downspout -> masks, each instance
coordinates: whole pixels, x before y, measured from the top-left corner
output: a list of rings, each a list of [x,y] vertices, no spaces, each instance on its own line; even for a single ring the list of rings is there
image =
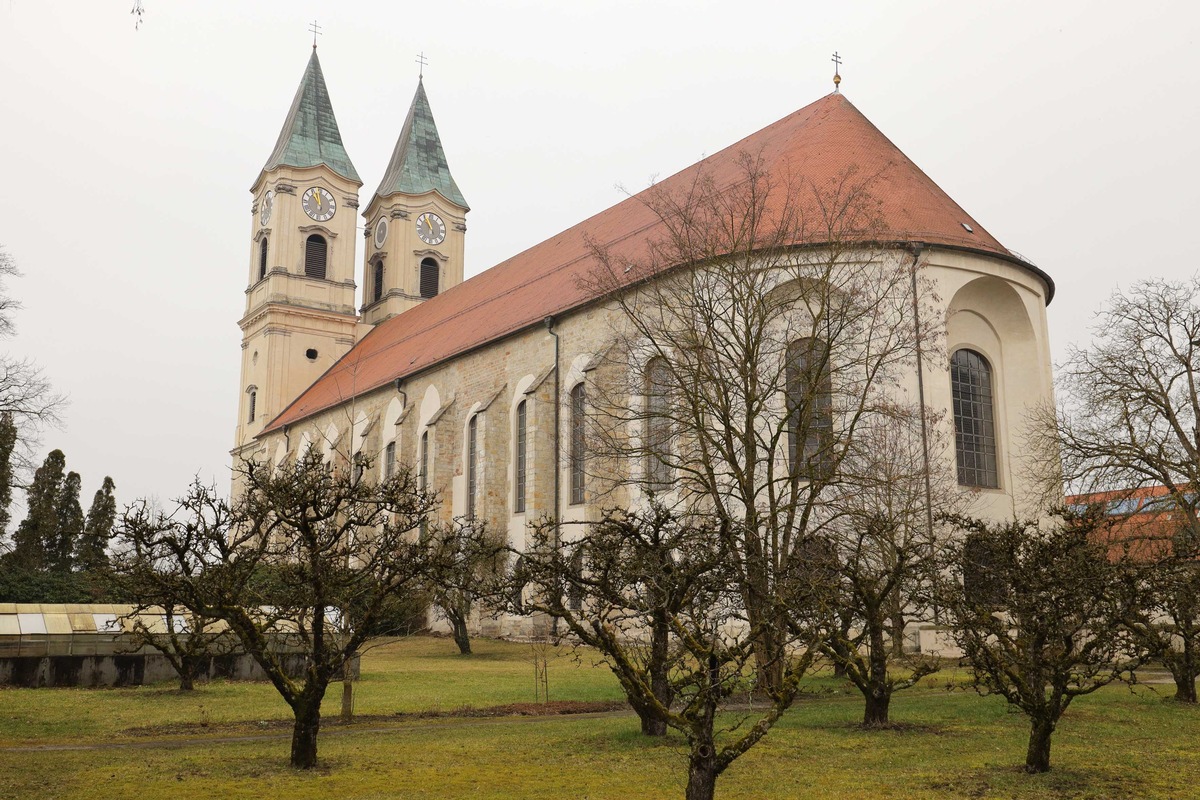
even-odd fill
[[[554,493],[553,514],[555,535],[554,542],[556,549],[560,544],[560,520],[561,498],[560,451],[560,386],[559,363],[559,335],[553,330],[556,323],[554,316],[547,316],[544,321],[549,334],[554,337],[554,366],[553,439]]]
[[[285,443],[285,454],[290,453],[290,425],[285,424],[282,428],[282,432],[284,437]]]
[[[911,278],[913,316],[916,351],[917,374],[923,460],[925,483],[927,527],[931,543],[933,536],[932,491],[930,456],[929,452],[926,407],[924,385],[922,336],[920,320],[917,274],[920,257],[923,251],[923,244],[917,243],[910,248],[913,258],[910,274]]]
[[[554,358],[553,445],[554,527],[553,543],[556,554],[561,546],[560,510],[561,506],[560,443],[560,383],[559,360],[559,336],[554,330],[555,318],[551,314],[544,319],[548,333],[554,337]],[[559,617],[552,617],[551,632],[553,637],[558,637]]]

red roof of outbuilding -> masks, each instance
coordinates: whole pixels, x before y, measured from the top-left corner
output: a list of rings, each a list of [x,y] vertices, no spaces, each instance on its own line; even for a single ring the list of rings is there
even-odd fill
[[[376,327],[266,427],[265,432],[275,430],[399,378],[412,375],[449,358],[518,331],[595,299],[580,283],[596,266],[589,241],[625,258],[637,259],[661,223],[636,195],[381,324]],[[702,169],[718,186],[731,185],[746,177],[738,158],[745,152],[760,158],[768,174],[786,173],[818,187],[836,180],[852,168],[870,179],[871,196],[879,203],[882,229],[874,231],[887,241],[917,242],[979,251],[1011,260],[1035,272],[1047,284],[1047,302],[1054,289],[1049,277],[1007,250],[930,179],[840,93],[832,93],[659,183],[657,190],[685,189]]]

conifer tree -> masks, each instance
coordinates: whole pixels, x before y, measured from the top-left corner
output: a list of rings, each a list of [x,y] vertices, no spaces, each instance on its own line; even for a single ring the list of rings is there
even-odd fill
[[[36,570],[48,568],[53,560],[52,552],[57,543],[59,526],[58,508],[64,482],[65,455],[57,449],[49,453],[41,466],[36,471],[27,492],[27,516],[18,527],[13,537],[14,546],[10,557],[14,566],[31,570]]]
[[[115,483],[111,477],[106,476],[101,487],[95,494],[83,525],[83,535],[76,541],[75,564],[77,569],[85,571],[95,571],[108,566],[107,545],[112,537],[116,516]]]
[[[83,533],[84,523],[84,516],[80,502],[81,478],[77,472],[70,471],[63,482],[56,507],[57,525],[52,547],[48,547],[50,558],[50,570],[58,572],[68,572],[72,570],[74,552]]]
[[[17,440],[17,429],[10,412],[4,412],[0,417],[0,535],[6,534],[11,517],[9,511],[12,499],[13,467],[12,458]]]

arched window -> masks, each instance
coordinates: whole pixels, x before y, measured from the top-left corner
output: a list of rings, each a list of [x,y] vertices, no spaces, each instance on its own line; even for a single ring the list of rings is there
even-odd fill
[[[992,371],[986,359],[979,353],[968,349],[960,349],[954,353],[951,360],[950,373],[955,428],[958,480],[961,485],[988,488],[998,488],[997,452],[993,407]]]
[[[421,262],[420,269],[420,294],[422,298],[431,298],[435,296],[439,293],[439,275],[440,269],[438,264],[434,258],[426,258]]]
[[[516,423],[514,457],[514,513],[523,513],[526,509],[526,478],[527,456],[527,418],[526,401],[522,400],[518,405],[516,411]]]
[[[467,435],[467,505],[466,516],[468,520],[474,520],[476,511],[477,477],[478,464],[477,459],[477,427],[478,415],[474,415],[469,419]]]
[[[570,409],[571,413],[570,430],[570,456],[569,460],[570,476],[570,503],[575,504],[583,503],[585,499],[584,485],[585,469],[585,385],[581,381],[570,390]]]
[[[257,392],[253,389],[249,391],[248,408],[248,422],[253,423],[256,417],[256,398]]]
[[[305,251],[305,276],[309,278],[326,279],[328,245],[324,238],[316,233],[307,237]]]
[[[787,349],[785,369],[787,426],[790,470],[794,478],[808,480],[827,478],[832,468],[832,391],[828,360],[829,348],[821,339],[805,338],[791,342]]]
[[[654,491],[664,491],[671,482],[672,472],[669,462],[671,441],[671,426],[668,411],[668,399],[670,379],[670,371],[666,362],[662,357],[654,357],[647,363],[645,374],[645,472],[648,485]]]
[[[265,279],[268,269],[268,238],[264,236],[260,241],[259,266],[259,280]]]
[[[427,429],[422,434],[420,442],[420,451],[419,455],[420,463],[419,479],[418,484],[421,490],[427,489],[429,485],[429,433]]]
[[[395,474],[396,456],[396,442],[392,441],[387,444],[384,455],[383,476],[385,480],[393,478]]]
[[[372,295],[373,301],[378,301],[382,298],[383,292],[384,268],[383,259],[379,259],[374,262]]]

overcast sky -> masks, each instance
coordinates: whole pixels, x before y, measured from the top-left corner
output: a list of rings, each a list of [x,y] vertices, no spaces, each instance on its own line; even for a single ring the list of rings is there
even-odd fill
[[[251,232],[249,188],[270,153],[310,54],[309,21],[322,25],[319,54],[345,144],[364,182],[363,205],[378,184],[416,87],[418,51],[428,55],[425,84],[454,177],[470,204],[466,274],[473,275],[624,198],[618,186],[636,190],[742,138],[831,91],[832,51],[844,57],[842,92],[879,128],[998,239],[1054,276],[1059,292],[1049,311],[1053,350],[1060,360],[1068,344],[1087,342],[1092,315],[1110,293],[1145,276],[1189,277],[1198,266],[1191,236],[1200,212],[1200,5],[1193,2],[821,2],[542,0],[465,3],[145,0],[145,23],[135,31],[129,0],[3,0],[0,5],[0,172],[4,179],[0,239],[25,273],[9,290],[25,304],[10,351],[35,358],[70,402],[62,429],[47,432],[43,450],[60,447],[84,481],[85,505],[106,473],[115,478],[120,499],[178,496],[194,474],[226,487],[237,403],[240,331]]]

